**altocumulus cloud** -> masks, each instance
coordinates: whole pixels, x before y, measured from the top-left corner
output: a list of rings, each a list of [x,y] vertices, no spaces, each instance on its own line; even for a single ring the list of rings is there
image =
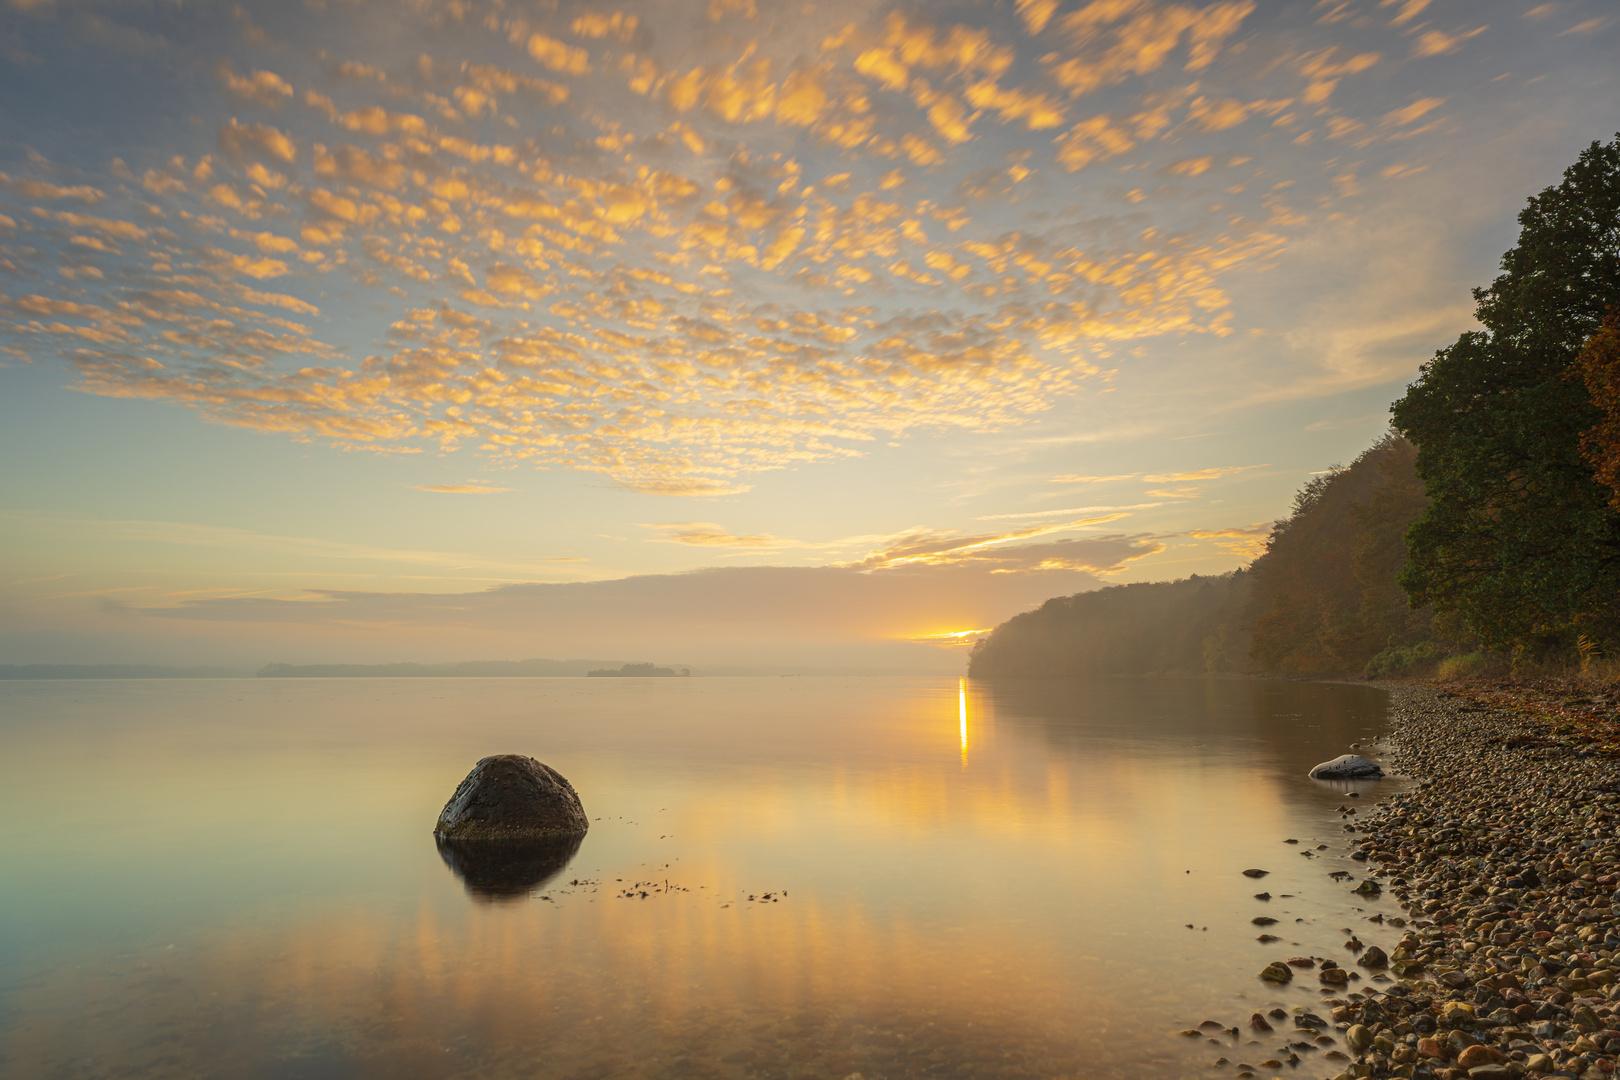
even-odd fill
[[[182,103],[214,135],[205,146],[157,126],[142,159],[92,169],[38,158],[0,178],[0,310],[9,351],[32,357],[55,351],[83,392],[185,405],[220,423],[377,451],[467,450],[495,460],[589,470],[641,491],[688,496],[743,491],[755,472],[859,454],[875,440],[917,431],[988,430],[1020,423],[1105,375],[1122,347],[1151,337],[1228,334],[1234,317],[1222,277],[1276,256],[1310,217],[1286,204],[1271,175],[1303,178],[1291,196],[1324,214],[1362,188],[1337,162],[1430,123],[1440,100],[1367,74],[1468,48],[1478,26],[1428,23],[1385,4],[1351,25],[1265,13],[1249,0],[960,6],[906,10],[852,4],[572,5],[547,13],[463,0],[414,4],[242,5],[235,15],[198,13],[194,39],[164,42],[216,77]],[[19,49],[77,32],[41,2],[17,9]],[[278,47],[261,48],[206,21],[238,17],[277,26]],[[1086,214],[1075,198],[1118,190],[1137,212]],[[356,30],[356,6],[390,22],[387,44]],[[1220,202],[1193,196],[1188,182],[1219,186]],[[85,92],[121,93],[113,78]]]

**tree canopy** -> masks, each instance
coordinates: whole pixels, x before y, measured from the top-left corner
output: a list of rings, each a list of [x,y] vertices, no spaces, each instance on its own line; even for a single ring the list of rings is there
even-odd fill
[[[1419,644],[1430,637],[1428,610],[1412,610],[1396,579],[1405,559],[1405,532],[1427,503],[1414,469],[1415,449],[1407,440],[1391,432],[1362,454],[1351,466],[1311,479],[1296,495],[1291,516],[1275,524],[1265,552],[1253,565],[1251,657],[1262,671],[1306,673],[1358,671],[1387,647]]]
[[[1400,580],[1415,603],[1457,615],[1489,648],[1545,650],[1572,643],[1577,635],[1611,636],[1620,624],[1620,518],[1582,449],[1582,437],[1604,419],[1583,379],[1570,377],[1581,346],[1597,333],[1607,308],[1620,302],[1620,140],[1592,144],[1556,185],[1531,198],[1521,214],[1518,244],[1501,259],[1502,274],[1487,288],[1475,290],[1476,314],[1485,330],[1466,333],[1423,366],[1419,378],[1393,407],[1394,425],[1417,446],[1416,468],[1432,501],[1407,537],[1408,557]]]

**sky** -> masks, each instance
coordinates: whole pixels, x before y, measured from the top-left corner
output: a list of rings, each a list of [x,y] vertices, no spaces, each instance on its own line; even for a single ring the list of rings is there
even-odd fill
[[[1490,281],[1525,199],[1620,125],[1620,13],[1606,0],[1191,0],[1008,0],[996,3],[697,0],[651,4],[403,0],[0,0],[0,663],[262,664],[583,657],[687,663],[704,670],[958,670],[975,635],[1047,598],[1114,584],[1224,572],[1250,561],[1300,485],[1370,446],[1421,363],[1474,324],[1469,289]]]

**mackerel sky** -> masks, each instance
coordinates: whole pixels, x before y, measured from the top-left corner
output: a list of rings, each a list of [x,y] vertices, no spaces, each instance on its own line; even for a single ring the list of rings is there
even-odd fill
[[[0,661],[201,663],[594,656],[732,665],[959,667],[957,641],[1047,597],[1112,583],[1225,571],[1248,560],[1300,484],[1378,438],[1390,403],[1433,350],[1473,326],[1468,288],[1489,281],[1525,196],[1553,182],[1584,146],[1620,130],[1620,14],[1610,2],[1032,0],[911,4],[721,0],[627,4],[345,0],[249,3],[0,1]]]

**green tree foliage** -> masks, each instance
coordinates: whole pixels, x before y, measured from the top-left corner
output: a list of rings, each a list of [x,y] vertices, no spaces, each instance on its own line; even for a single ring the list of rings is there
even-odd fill
[[[1397,579],[1406,556],[1404,533],[1423,511],[1427,501],[1415,470],[1416,448],[1392,432],[1362,454],[1351,466],[1311,480],[1297,493],[1291,517],[1276,523],[1264,554],[1253,564],[1252,610],[1254,615],[1251,657],[1263,671],[1313,673],[1359,671],[1384,650],[1425,642],[1431,635],[1429,611],[1411,609]]]
[[[1251,574],[1240,569],[1226,575],[1190,578],[1173,582],[1128,584],[1049,600],[1039,608],[1013,617],[976,646],[968,664],[973,677],[1030,677],[1141,674],[1201,674],[1242,668],[1247,636],[1242,627]]]
[[[1407,537],[1409,559],[1400,580],[1414,601],[1457,616],[1491,649],[1526,647],[1538,652],[1572,644],[1578,635],[1613,635],[1620,596],[1620,521],[1581,450],[1581,434],[1602,421],[1582,379],[1567,377],[1581,345],[1597,331],[1607,306],[1620,302],[1620,143],[1592,144],[1566,172],[1562,183],[1534,196],[1521,214],[1519,243],[1503,257],[1501,277],[1474,294],[1483,331],[1466,333],[1432,359],[1393,410],[1396,427],[1418,446],[1417,467],[1432,503]]]

